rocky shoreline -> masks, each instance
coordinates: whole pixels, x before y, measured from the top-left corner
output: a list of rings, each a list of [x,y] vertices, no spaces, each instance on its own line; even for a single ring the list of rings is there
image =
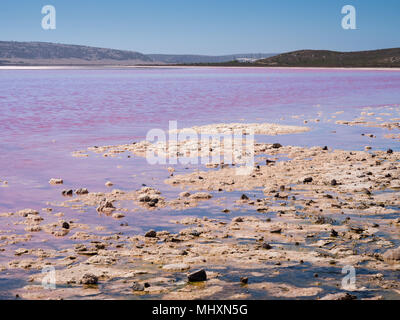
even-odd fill
[[[389,148],[383,151],[367,149],[363,151],[333,150],[328,146],[304,147],[267,143],[255,143],[256,164],[251,175],[237,175],[236,167],[222,162],[206,165],[203,170],[176,175],[173,168],[167,168],[170,177],[164,183],[176,190],[175,196],[165,195],[154,187],[144,186],[140,189],[128,191],[115,189],[108,192],[93,192],[83,186],[76,190],[64,190],[65,201],[58,203],[48,203],[49,207],[40,210],[28,209],[0,214],[0,250],[6,257],[0,260],[0,271],[11,276],[17,272],[23,272],[27,283],[11,291],[12,295],[25,299],[113,298],[206,299],[322,299],[335,300],[400,298],[400,284],[397,278],[400,267],[400,197],[400,153]],[[167,210],[184,213],[197,208],[202,210],[208,205],[218,208],[224,218],[213,218],[189,215],[185,218],[169,221],[176,231],[151,230],[138,235],[127,231],[122,219],[129,214]],[[128,145],[99,147],[76,152],[72,155],[85,158],[97,153],[111,158],[123,153],[143,157],[149,145],[146,141]],[[104,226],[82,223],[77,219],[65,219],[62,208],[68,208],[79,213],[93,212],[122,222],[120,233],[110,232]],[[342,271],[347,265],[357,269],[356,288],[345,290],[341,287]],[[41,284],[43,279],[42,268],[55,266],[57,290],[45,290]],[[305,132],[309,129],[275,125],[271,134]],[[54,178],[48,182],[52,185],[62,185],[62,179]],[[48,239],[42,242],[35,237],[44,233]],[[19,228],[18,232],[8,231],[7,227]],[[48,244],[55,240],[54,248],[50,249]],[[221,129],[219,124],[206,128]],[[221,195],[229,199],[222,202]],[[267,133],[259,128],[259,133]]]

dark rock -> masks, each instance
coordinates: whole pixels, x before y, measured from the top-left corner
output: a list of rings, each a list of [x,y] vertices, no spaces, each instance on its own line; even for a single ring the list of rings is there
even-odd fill
[[[331,182],[331,186],[337,186],[338,182],[337,184],[337,180],[333,179]]]
[[[81,189],[78,189],[74,192],[78,195],[84,195],[89,193],[88,189],[84,188],[79,188]]]
[[[248,277],[241,277],[240,280],[241,283],[244,284],[248,284],[248,279],[249,281]]]
[[[303,181],[304,184],[311,183],[313,182],[313,178],[311,177],[307,177],[309,178],[305,178]]]
[[[283,231],[282,230],[281,228],[276,228],[271,230],[270,229],[270,233],[279,234]]]
[[[147,203],[153,200],[150,198],[151,197],[147,195],[142,197],[138,200],[141,202],[145,202]]]
[[[189,234],[195,237],[200,237],[201,234],[202,233],[196,230],[193,231]]]
[[[338,233],[336,230],[332,229],[331,231],[331,235],[330,233],[331,237],[338,237],[339,234]]]
[[[159,200],[156,198],[154,199],[150,199],[152,200],[148,202],[148,204],[150,207],[154,207],[158,204]]]
[[[202,282],[207,280],[207,275],[205,270],[203,269],[194,272],[188,275],[188,281],[191,282]]]
[[[156,238],[157,236],[157,235],[156,231],[152,230],[148,231],[145,235],[145,237],[150,238]]]
[[[88,285],[94,285],[98,283],[98,277],[92,274],[85,274],[82,278],[80,282],[81,284]]]
[[[72,196],[73,194],[73,190],[63,190],[62,193],[63,196]]]
[[[279,143],[274,143],[272,146],[272,148],[277,149],[282,148],[282,145]]]
[[[368,189],[364,188],[362,191],[363,193],[367,195],[371,195],[370,189],[369,191]]]
[[[387,152],[387,154],[393,154],[393,150],[392,149],[388,149]]]
[[[239,223],[243,222],[244,221],[242,217],[238,217],[236,218],[232,221]]]
[[[133,282],[132,286],[131,287],[132,290],[135,291],[140,292],[144,291],[145,287],[144,285],[137,282]]]
[[[271,245],[267,243],[263,243],[262,246],[262,248],[268,250],[272,249],[272,246]]]
[[[328,151],[328,146],[325,146],[325,148],[324,146],[322,150],[324,151]]]
[[[241,197],[241,200],[249,200],[249,197],[247,195],[243,194]]]
[[[67,229],[71,228],[70,227],[70,226],[67,222],[63,222],[62,227],[62,228]]]
[[[354,227],[356,226],[350,228],[351,230],[352,231],[358,234],[360,234],[364,232],[364,229],[360,227]]]

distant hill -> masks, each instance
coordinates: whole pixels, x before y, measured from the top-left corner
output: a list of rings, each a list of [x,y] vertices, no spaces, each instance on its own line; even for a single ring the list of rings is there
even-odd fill
[[[68,65],[73,66],[96,65],[103,66],[112,65],[117,66],[140,65],[181,65],[204,66],[231,66],[286,67],[400,67],[400,48],[386,49],[370,51],[350,52],[341,52],[322,50],[303,50],[276,55],[271,53],[241,54],[217,56],[195,55],[153,54],[148,55],[133,51],[118,50],[85,46],[40,42],[26,42],[0,41],[0,65],[38,65]]]
[[[265,59],[258,60],[255,64],[262,66],[300,67],[400,67],[400,48],[394,48],[392,49],[386,49],[369,51],[349,52],[342,52],[319,50],[303,50],[281,54]]]
[[[225,55],[219,56],[197,55],[183,55],[161,54],[148,54],[154,61],[167,64],[185,64],[208,63],[222,63],[244,58],[249,59],[255,59],[253,60],[268,58],[277,54],[265,53],[260,53],[254,54],[250,53],[248,54],[243,54]]]
[[[0,41],[0,65],[72,65],[123,65],[162,64],[179,64],[202,63],[221,63],[242,58],[246,58],[255,60],[270,57],[274,54],[242,54],[219,56],[193,55],[177,55],[155,54],[146,55],[138,52],[102,48],[76,45],[62,44],[42,42],[28,42]]]
[[[40,42],[22,42],[0,41],[0,65],[119,65],[148,64],[154,62],[151,58],[143,54],[136,52],[83,46]]]

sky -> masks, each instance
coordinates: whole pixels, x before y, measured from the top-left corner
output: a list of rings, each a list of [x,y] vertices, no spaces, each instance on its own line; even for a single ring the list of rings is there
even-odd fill
[[[1,0],[0,13],[0,41],[38,41],[85,45],[118,49],[138,51],[144,53],[195,54],[218,55],[240,53],[278,53],[302,49],[322,49],[344,51],[351,51],[400,47],[400,0],[229,0],[43,0]],[[356,30],[343,30],[342,25],[343,14],[341,12],[343,5],[353,5],[356,10]],[[44,16],[41,12],[44,5],[53,5],[56,10],[56,30],[43,30],[41,23]]]

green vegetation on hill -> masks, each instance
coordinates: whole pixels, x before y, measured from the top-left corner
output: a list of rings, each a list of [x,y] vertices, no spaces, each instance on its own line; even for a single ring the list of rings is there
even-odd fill
[[[370,51],[348,52],[340,52],[320,50],[304,50],[281,54],[270,58],[258,60],[256,64],[264,66],[298,67],[400,67],[400,48],[394,48],[392,49],[386,49]]]

